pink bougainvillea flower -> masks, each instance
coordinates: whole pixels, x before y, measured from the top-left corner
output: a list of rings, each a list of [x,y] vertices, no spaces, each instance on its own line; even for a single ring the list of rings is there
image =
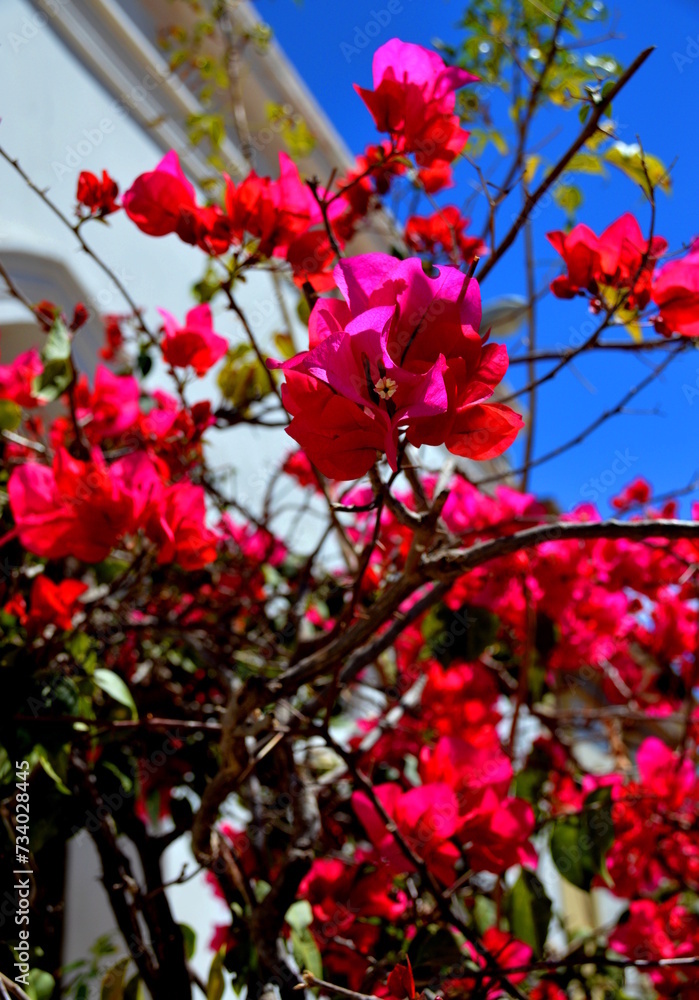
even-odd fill
[[[502,453],[514,439],[522,423],[520,416],[506,406],[487,402],[506,371],[508,361],[505,347],[484,344],[478,333],[481,317],[480,295],[477,283],[452,267],[439,268],[436,278],[427,277],[418,259],[401,261],[378,252],[340,261],[332,275],[346,301],[328,299],[318,300],[309,320],[310,350],[274,367],[282,367],[287,377],[283,399],[294,419],[288,430],[320,470],[345,480],[365,473],[376,458],[375,451],[384,452],[395,469],[398,434],[404,429],[411,444],[444,444],[455,454],[483,460]],[[352,429],[351,463],[344,470],[335,445],[339,436]],[[316,381],[316,388],[293,376],[300,373]],[[325,406],[331,407],[327,421],[316,419]],[[354,404],[354,408],[334,401],[339,398]],[[305,398],[314,389],[317,399]],[[328,386],[332,393],[317,386]]]
[[[550,243],[563,258],[567,268],[567,274],[557,277],[551,284],[552,293],[561,298],[569,298],[586,291],[596,295],[603,293],[606,287],[627,291],[626,304],[631,308],[644,308],[650,300],[652,271],[656,261],[667,250],[667,243],[662,237],[653,237],[649,244],[633,214],[625,213],[598,236],[584,224],[578,224],[568,233],[557,231],[546,234]]]
[[[104,169],[101,179],[91,172],[83,171],[79,174],[76,197],[79,203],[89,209],[91,215],[103,218],[119,210],[120,206],[117,201],[119,189],[117,184]]]
[[[459,828],[458,801],[454,791],[446,785],[436,783],[413,788],[406,792],[397,784],[385,784],[375,787],[376,795],[389,816],[396,824],[403,838],[412,851],[426,863],[433,875],[447,886],[454,881],[454,867],[459,855],[458,848],[449,840]],[[352,794],[352,805],[370,840],[379,854],[381,862],[398,872],[413,871],[413,866],[365,792],[357,791]]]
[[[380,450],[385,451],[392,467],[396,468],[398,427],[420,417],[435,415],[446,410],[448,403],[444,381],[446,362],[443,355],[438,355],[433,364],[424,372],[414,372],[395,363],[388,350],[388,340],[391,335],[394,312],[390,307],[380,307],[362,313],[343,330],[331,333],[311,350],[278,366],[285,371],[299,371],[327,385],[339,395],[352,402],[367,415],[373,416],[376,423],[382,423],[385,428]],[[291,425],[288,432],[294,437],[294,429]]]
[[[374,91],[354,86],[367,106],[379,131],[389,132],[400,153],[415,153],[421,177],[428,190],[435,191],[450,181],[449,165],[465,146],[469,133],[461,129],[458,117],[454,114],[456,89],[479,79],[461,68],[446,66],[439,55],[420,46],[393,38],[375,52],[372,65]]]
[[[478,747],[458,737],[445,736],[440,738],[434,748],[424,746],[420,753],[420,774],[425,783],[443,783],[449,785],[457,795],[461,813],[467,812],[479,805],[490,788],[501,798],[505,797],[513,777],[512,765],[500,747]]]
[[[106,437],[115,437],[131,427],[138,422],[140,414],[139,404],[140,390],[137,380],[132,376],[117,376],[104,365],[98,365],[95,372],[94,389],[90,392],[86,376],[81,378],[75,391],[76,416],[88,435],[91,441],[97,443]]]
[[[99,451],[93,452],[91,461],[85,462],[72,458],[65,449],[59,448],[55,455],[52,468],[33,462],[16,468],[11,475],[8,485],[10,504],[21,545],[36,555],[51,559],[73,556],[88,563],[98,562],[107,557],[114,546],[124,535],[134,530],[155,486],[159,481],[151,462],[144,453],[129,454],[108,467]]]
[[[675,332],[687,336],[694,337],[699,336],[699,240],[695,240],[688,254],[677,260],[670,261],[657,271],[654,277],[652,289],[652,299],[660,308],[660,313],[655,322],[658,330],[667,335]]]
[[[338,858],[317,858],[299,887],[299,897],[307,900],[311,907],[313,919],[310,929],[323,959],[324,968],[337,969],[337,938],[341,937],[347,947],[351,945],[355,958],[355,970],[363,971],[367,959],[373,954],[380,935],[379,920],[397,920],[409,906],[407,896],[393,887],[394,874],[385,866],[371,871],[368,865],[362,864],[365,852],[357,851],[353,864]]]
[[[696,916],[678,902],[678,895],[663,901],[633,899],[629,905],[629,915],[611,934],[609,944],[616,952],[635,961],[641,959],[652,962],[662,959],[668,960],[696,955],[699,947],[699,927]],[[683,967],[679,962],[676,966],[656,967],[651,966],[647,971],[659,995],[687,1000],[697,1000],[699,993],[695,971],[690,964]]]
[[[684,884],[696,890],[699,886],[699,838],[691,818],[699,803],[699,785],[692,760],[673,751],[657,737],[649,737],[641,745],[637,754],[638,781],[614,785],[612,818],[616,837],[607,855],[607,868],[613,882],[613,891],[620,896],[654,892],[665,882],[680,878]],[[663,646],[667,646],[669,635],[666,627],[663,631]],[[695,623],[689,630],[688,638],[691,643]]]
[[[0,398],[14,402],[19,406],[28,408],[42,405],[45,401],[35,395],[33,385],[35,379],[43,372],[43,366],[38,352],[34,347],[17,357],[9,365],[0,365]]]
[[[513,798],[501,798],[492,789],[488,789],[477,807],[466,813],[459,834],[459,838],[468,856],[470,866],[476,871],[486,871],[499,874],[516,864],[521,864],[536,867],[537,856],[529,841],[535,826],[535,816],[531,805],[523,799]]]
[[[77,580],[64,580],[57,585],[44,574],[40,574],[33,582],[30,594],[30,605],[27,623],[30,629],[40,629],[49,624],[53,624],[60,629],[69,629],[72,624],[72,619],[77,609],[79,597],[88,590],[87,585]]]
[[[162,345],[163,358],[173,367],[192,367],[198,376],[205,374],[228,350],[228,340],[214,332],[211,310],[208,304],[202,304],[190,310],[186,315],[184,324],[180,325],[172,314],[163,309],[158,310],[162,317],[165,335]]]

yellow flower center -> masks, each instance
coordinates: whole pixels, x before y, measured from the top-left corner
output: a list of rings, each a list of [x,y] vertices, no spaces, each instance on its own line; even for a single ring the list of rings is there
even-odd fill
[[[384,376],[375,383],[374,388],[381,399],[390,399],[395,393],[397,389],[397,385],[396,381],[386,376]]]

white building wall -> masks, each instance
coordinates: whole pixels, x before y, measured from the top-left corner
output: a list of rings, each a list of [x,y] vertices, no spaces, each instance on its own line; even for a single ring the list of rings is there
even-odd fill
[[[60,37],[55,19],[42,17],[30,0],[1,0],[0,5],[0,145],[70,218],[74,212],[77,175],[84,169],[99,173],[106,167],[124,190],[140,172],[152,169],[163,154],[163,141],[136,122],[130,103],[141,113],[137,94],[108,92]],[[75,238],[8,163],[0,160],[0,260],[7,261],[14,279],[32,301],[46,296],[59,304],[70,314],[78,296],[96,313],[129,311],[112,281],[82,252]],[[156,240],[144,235],[120,212],[106,226],[91,222],[82,231],[87,241],[119,277],[153,329],[158,329],[157,306],[163,306],[181,318],[194,303],[189,288],[203,274],[205,255],[172,236]],[[89,837],[83,834],[75,839],[70,850],[65,949],[65,962],[84,957],[97,937],[115,927],[99,877],[99,863]],[[269,476],[292,442],[279,431],[241,427],[211,435],[214,465],[235,468],[237,491],[254,508]],[[171,891],[177,918],[197,928],[199,945],[194,965],[205,979],[211,955],[206,948],[214,923],[226,923],[226,908],[198,878]],[[270,276],[256,272],[235,294],[263,344],[283,325]],[[25,311],[16,301],[0,296],[0,361],[5,362],[32,344],[2,338],[2,325],[16,324]],[[87,369],[94,367],[101,341],[101,324],[94,323],[77,333],[75,348]],[[177,844],[168,854],[168,878],[175,878],[191,856],[185,844]],[[221,312],[215,328],[235,343],[245,336],[236,318]],[[197,385],[197,398],[220,399],[213,371]],[[17,250],[38,257],[36,269],[17,263]],[[56,0],[63,13],[74,8],[68,0]],[[38,347],[43,335],[36,329],[33,339]],[[294,292],[288,301],[293,310]]]

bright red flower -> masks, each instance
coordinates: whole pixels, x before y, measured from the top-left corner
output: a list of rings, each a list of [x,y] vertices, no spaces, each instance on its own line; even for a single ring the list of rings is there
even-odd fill
[[[493,957],[497,967],[506,973],[509,980],[515,984],[526,978],[526,972],[508,972],[509,969],[517,969],[526,966],[533,961],[533,953],[531,947],[496,927],[489,927],[482,936],[482,944]],[[501,997],[503,993],[500,982],[493,977],[481,977],[477,978],[466,976],[446,980],[442,985],[444,996],[455,1000],[470,996],[475,992],[486,996],[488,1000]],[[465,946],[473,963],[483,970],[489,962],[470,943]]]
[[[180,166],[178,154],[171,150],[160,162],[154,170],[138,176],[129,190],[125,192],[122,198],[123,205],[127,215],[142,231],[151,236],[164,236],[176,231],[181,222],[182,217],[196,212],[196,197],[193,185],[189,182]]]
[[[387,984],[389,995],[400,1000],[415,1000],[416,992],[414,979],[409,959],[408,958],[405,966],[401,964],[395,966],[388,977]]]
[[[121,321],[123,317],[116,315],[106,315],[103,317],[105,338],[105,346],[101,348],[99,353],[102,358],[107,361],[111,361],[118,357],[124,342],[124,336],[121,327]]]
[[[386,195],[390,189],[394,177],[404,174],[406,170],[405,158],[396,153],[390,140],[385,140],[380,144],[368,146],[365,151],[356,158],[355,167],[336,182],[338,188],[342,193],[344,204],[348,207],[334,223],[335,230],[346,240],[350,238],[354,232],[358,222],[366,217],[374,206],[376,195]]]
[[[300,372],[287,371],[282,391],[282,402],[293,419],[288,431],[324,476],[340,480],[358,478],[366,473],[383,451],[387,427],[386,423],[367,414],[356,403],[340,395],[324,382]]]
[[[531,805],[524,800],[512,797],[502,799],[490,788],[485,793],[479,805],[466,814],[459,832],[459,839],[465,849],[470,867],[475,871],[484,871],[500,874],[518,863],[535,868],[537,856],[529,841],[535,826],[535,816]]]
[[[30,594],[30,606],[28,618],[28,627],[39,629],[51,623],[60,629],[70,629],[80,596],[88,590],[87,585],[78,580],[65,580],[57,585],[45,575],[41,574],[33,582]]]
[[[79,302],[74,306],[73,316],[69,325],[69,329],[73,332],[75,332],[85,325],[89,318],[89,313],[84,303]]]
[[[642,743],[637,753],[638,781],[615,786],[613,796],[614,842],[607,855],[607,868],[613,881],[613,890],[619,897],[654,893],[661,885],[678,881],[697,891],[699,887],[699,834],[692,819],[699,804],[699,783],[691,760],[672,751],[659,739],[651,736]]]
[[[610,502],[612,507],[616,510],[621,511],[625,511],[634,506],[642,506],[649,502],[651,494],[651,488],[649,483],[644,479],[639,477],[627,485],[617,496],[612,498]]]
[[[103,169],[101,179],[89,171],[82,171],[79,176],[76,196],[79,203],[88,209],[91,215],[103,218],[119,210],[120,206],[117,201],[119,191],[117,183],[111,178],[107,171]]]
[[[302,450],[298,449],[287,456],[282,466],[282,471],[293,478],[303,487],[307,487],[319,490],[318,480],[314,471],[308,458]]]
[[[6,602],[2,609],[5,614],[16,616],[20,625],[25,625],[27,621],[27,607],[25,597],[20,593],[16,593],[10,600]]]
[[[529,994],[530,1000],[568,1000],[568,994],[560,987],[550,980],[544,979],[535,985]]]
[[[286,255],[287,262],[291,266],[295,284],[302,287],[307,281],[316,292],[322,292],[334,287],[332,272],[328,269],[336,256],[325,229],[314,229],[304,233],[292,241],[288,248]]]
[[[475,257],[481,257],[487,254],[487,248],[480,238],[466,235],[464,231],[471,220],[462,217],[457,207],[453,205],[447,205],[428,217],[411,216],[406,223],[405,232],[406,243],[417,252],[434,254],[440,249],[448,255],[457,254],[464,263],[471,263]]]
[[[568,233],[557,231],[548,233],[547,238],[564,260],[568,270],[567,275],[557,277],[550,286],[556,297],[569,298],[586,291],[596,296],[604,293],[604,289],[609,287],[627,292],[626,304],[631,308],[644,308],[650,300],[652,271],[656,261],[666,251],[667,243],[662,237],[653,237],[650,243],[644,236],[637,221],[630,213],[626,213],[609,226],[598,238],[585,224],[578,224]]]
[[[307,231],[310,226],[320,218],[318,207],[309,188],[301,180],[297,166],[286,153],[279,153],[279,178],[260,177],[253,171],[236,187],[230,178],[226,176],[226,207],[232,233],[237,242],[243,242],[246,236],[260,241],[256,252],[265,257],[277,256],[285,257],[290,244],[294,239]]]
[[[198,376],[204,375],[228,351],[228,340],[214,332],[211,310],[208,304],[202,304],[190,310],[181,326],[172,314],[163,309],[158,310],[163,318],[165,336],[162,343],[162,351],[165,361],[173,367],[192,367]]]
[[[216,559],[218,536],[205,525],[206,510],[204,488],[184,480],[163,489],[156,501],[146,528],[146,533],[158,545],[158,564],[176,562],[185,570],[201,569]]]
[[[218,206],[201,206],[197,205],[195,189],[186,177],[180,166],[178,154],[170,150],[154,170],[140,175],[122,197],[122,203],[127,216],[146,234],[158,237],[176,233],[184,242],[198,246],[206,252],[215,255],[225,252],[230,244],[228,221]]]
[[[686,336],[699,336],[699,239],[693,243],[688,254],[677,260],[667,262],[654,276],[652,291],[652,299],[660,308],[660,313],[655,322],[659,331],[667,335],[676,332]]]

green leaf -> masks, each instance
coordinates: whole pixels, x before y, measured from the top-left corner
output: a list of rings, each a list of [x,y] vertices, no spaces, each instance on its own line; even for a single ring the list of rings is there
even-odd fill
[[[123,1000],[124,995],[125,977],[130,960],[127,956],[118,961],[111,967],[107,971],[102,980],[100,995],[100,1000]]]
[[[0,402],[0,430],[15,430],[21,422],[22,416],[21,406],[11,400],[3,399]]]
[[[128,982],[125,986],[123,996],[125,1000],[142,1000],[143,994],[141,980],[139,974],[135,974]]]
[[[441,973],[444,968],[457,965],[463,962],[463,954],[453,934],[445,928],[434,929],[434,925],[430,928],[422,928],[415,936],[411,942],[408,951],[413,969],[417,974],[428,978]]]
[[[606,172],[599,156],[589,152],[578,152],[570,161],[566,169],[570,171],[581,173],[605,176]]]
[[[291,934],[292,951],[295,959],[300,969],[310,971],[317,979],[322,979],[323,975],[322,958],[312,933],[307,926],[300,929],[292,929]]]
[[[553,196],[555,203],[565,211],[571,218],[583,202],[583,196],[581,191],[576,185],[560,184],[555,188]]]
[[[35,379],[35,393],[48,401],[53,401],[64,392],[73,380],[74,375],[71,359],[71,333],[62,321],[58,318],[54,323],[46,337],[41,354],[41,359],[44,365],[43,373]]]
[[[71,353],[71,336],[69,330],[60,319],[54,323],[45,340],[43,349],[41,353],[41,357],[44,362],[55,361],[65,361],[70,359]]]
[[[207,986],[207,1000],[220,1000],[223,996],[225,988],[225,980],[223,972],[223,966],[226,950],[224,945],[214,957],[210,968]]]
[[[147,376],[151,369],[153,364],[152,358],[146,350],[140,352],[137,358],[137,365],[140,372],[143,377]]]
[[[309,321],[310,313],[310,307],[305,296],[301,296],[298,301],[296,308],[296,312],[298,317],[303,324],[307,326]]]
[[[464,605],[456,611],[442,605],[431,610],[426,617],[422,627],[423,636],[431,653],[444,667],[448,667],[454,660],[475,660],[489,646],[494,642],[497,634],[498,622],[497,618],[485,609],[476,606]]]
[[[636,144],[628,145],[617,141],[602,155],[606,161],[619,169],[649,194],[649,179],[652,186],[658,188],[668,195],[673,191],[669,172],[660,159],[647,153],[641,153],[640,147]],[[645,161],[645,171],[643,165]]]
[[[313,920],[312,910],[310,904],[307,900],[298,900],[289,908],[285,916],[285,920],[290,927],[295,930],[302,930],[309,926]]]
[[[541,882],[535,874],[523,868],[521,873],[510,894],[508,902],[508,913],[511,931],[514,937],[529,945],[537,958],[542,956],[548,932],[552,906]]]
[[[136,719],[138,715],[136,706],[131,693],[128,687],[121,677],[112,671],[105,668],[97,668],[94,673],[93,677],[96,685],[103,691],[120,704],[130,709],[133,718]]]
[[[66,786],[44,753],[39,753],[39,761],[43,769],[54,782],[58,790],[63,794],[71,796],[71,792]]]
[[[72,364],[69,359],[58,359],[45,362],[43,372],[34,381],[34,394],[48,402],[53,401],[63,394],[71,383],[74,375]]]
[[[26,991],[31,1000],[49,1000],[55,988],[55,981],[52,975],[45,971],[40,969],[34,969],[29,972],[29,980]]]
[[[590,867],[587,855],[579,845],[582,835],[582,826],[580,817],[576,815],[557,821],[553,830],[550,843],[551,854],[556,867],[563,877],[574,885],[588,891],[595,873]]]
[[[188,961],[192,959],[196,948],[196,932],[188,925],[184,923],[179,924],[183,939],[185,956]]]
[[[273,341],[280,355],[287,361],[297,353],[295,347],[291,334],[279,332],[274,334]]]
[[[232,403],[236,409],[245,411],[251,403],[259,401],[270,393],[269,374],[248,345],[241,344],[229,350],[217,379],[218,385],[225,399]]]
[[[541,157],[536,154],[530,154],[525,157],[525,168],[523,174],[523,181],[527,188],[529,188],[534,180],[539,166],[541,163]]]
[[[483,935],[488,929],[497,925],[498,921],[497,907],[495,902],[489,897],[481,894],[477,894],[474,899],[473,910],[473,916],[475,924],[480,935]]]
[[[614,835],[612,817],[611,788],[605,787],[596,790],[588,796],[579,814],[563,817],[555,822],[550,844],[552,856],[557,869],[569,882],[586,891],[590,890],[594,878],[599,875],[608,880],[605,863],[605,856],[612,844]]]

